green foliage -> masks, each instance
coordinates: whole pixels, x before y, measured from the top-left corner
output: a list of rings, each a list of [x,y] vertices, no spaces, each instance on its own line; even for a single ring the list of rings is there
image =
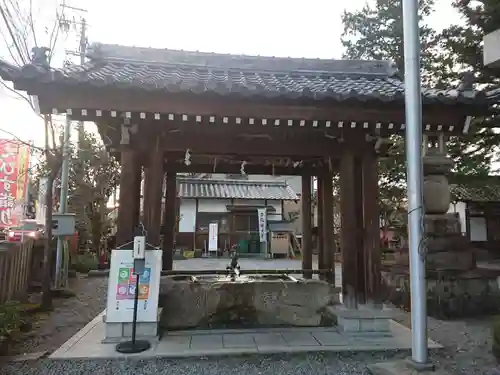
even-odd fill
[[[497,319],[494,323],[493,326],[493,336],[492,351],[497,360],[500,360],[500,320]]]
[[[13,302],[9,302],[3,305],[0,305],[0,341],[7,339],[13,331],[17,330],[21,325],[22,321],[21,316],[21,312],[19,308],[17,303]]]
[[[98,262],[97,258],[95,254],[88,252],[78,255],[72,259],[72,263],[71,268],[78,272],[83,273],[87,273],[92,270],[96,270],[98,267]]]
[[[402,78],[404,74],[403,22],[401,0],[377,0],[374,5],[367,4],[360,10],[352,12],[343,11],[342,19],[344,30],[342,36],[342,43],[345,49],[344,58],[353,59],[378,60],[389,60],[394,62]],[[432,71],[432,67],[437,63],[435,54],[432,53],[436,46],[435,31],[425,24],[425,17],[429,16],[433,10],[434,0],[420,0],[420,29],[421,51],[425,51],[421,59],[424,81],[430,79],[429,73]]]
[[[422,81],[424,85],[443,88],[454,88],[458,84],[462,72],[466,70],[473,71],[480,82],[491,85],[498,82],[482,65],[482,54],[481,43],[484,33],[500,28],[500,2],[493,0],[472,1],[460,0],[455,3],[455,7],[460,11],[466,22],[464,26],[453,26],[438,34],[426,24],[426,17],[432,13],[434,0],[420,0],[420,22]],[[360,10],[352,12],[344,12],[342,19],[344,26],[342,41],[345,51],[344,58],[355,59],[376,59],[393,61],[398,69],[400,78],[404,75],[403,31],[401,2],[397,0],[377,0],[373,5],[366,5]],[[454,170],[457,174],[474,177],[488,175],[491,171],[491,165],[496,159],[496,147],[500,142],[500,136],[487,129],[483,129],[476,133],[449,139],[448,151],[455,164]],[[393,145],[388,157],[380,161],[380,197],[382,212],[386,217],[386,222],[391,224],[405,222],[405,153],[403,137],[392,136]],[[475,119],[472,129],[480,129],[495,122],[495,117]]]
[[[31,328],[31,321],[29,318],[29,314],[39,309],[40,305],[24,305],[14,301],[13,301],[0,305],[0,344],[7,343],[11,340],[18,334],[21,332],[28,332]]]

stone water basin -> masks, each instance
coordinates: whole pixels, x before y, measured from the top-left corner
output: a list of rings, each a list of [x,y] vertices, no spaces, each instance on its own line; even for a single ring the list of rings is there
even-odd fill
[[[170,330],[196,328],[200,329],[215,328],[246,328],[281,326],[327,326],[333,324],[332,318],[327,314],[326,307],[339,303],[339,289],[323,281],[300,279],[285,275],[242,275],[233,280],[227,276],[206,275],[202,276],[167,276],[161,278],[159,304],[163,308],[160,324],[161,328]]]

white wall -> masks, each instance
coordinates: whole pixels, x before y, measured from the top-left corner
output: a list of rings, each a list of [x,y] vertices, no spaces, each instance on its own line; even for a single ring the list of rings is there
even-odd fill
[[[470,240],[473,241],[482,242],[487,241],[487,225],[485,217],[470,217],[469,220],[470,231],[469,236]],[[466,234],[466,203],[464,202],[451,203],[448,213],[458,213],[459,215],[461,230],[462,233]]]
[[[195,232],[196,218],[196,199],[182,199],[180,203],[179,212],[180,210],[179,232],[184,233],[190,233]]]
[[[196,221],[196,199],[182,199],[180,203],[180,214],[179,231],[183,233],[187,232],[191,233],[195,231]],[[221,213],[228,212],[227,205],[231,204],[231,199],[198,199],[198,212]],[[275,211],[269,213],[268,217],[268,221],[278,221],[283,220],[281,200],[268,200],[266,205],[274,207]],[[265,200],[252,200],[234,199],[233,204],[244,205],[265,205]]]
[[[461,228],[461,231],[464,235],[466,232],[466,203],[464,202],[457,202],[455,203],[451,203],[449,208],[448,213],[458,213],[459,215],[460,224]]]
[[[484,36],[483,40],[484,44],[483,53],[484,65],[487,66],[489,65],[490,68],[500,68],[500,29],[499,29]]]
[[[267,205],[272,207],[276,210],[275,211],[269,212],[268,215],[267,220],[270,221],[279,221],[283,220],[282,205],[282,201],[278,200],[267,200]]]
[[[487,241],[487,231],[486,218],[482,217],[470,217],[469,223],[470,225],[470,240],[472,241],[483,242]]]
[[[199,199],[198,202],[198,212],[208,212],[219,213],[227,212],[227,205],[231,205],[231,199]]]

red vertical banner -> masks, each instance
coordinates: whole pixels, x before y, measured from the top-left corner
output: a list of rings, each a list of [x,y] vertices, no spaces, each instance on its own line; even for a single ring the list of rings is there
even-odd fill
[[[23,216],[27,184],[28,184],[29,164],[29,145],[23,143],[18,141],[8,140],[0,140],[0,227],[6,227],[18,225]]]

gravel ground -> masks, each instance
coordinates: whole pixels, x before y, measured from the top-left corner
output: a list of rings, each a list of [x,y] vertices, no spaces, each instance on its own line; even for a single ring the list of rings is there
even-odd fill
[[[227,357],[174,360],[161,359],[145,361],[88,361],[54,362],[45,361],[39,362],[33,366],[23,365],[6,367],[1,375],[30,375],[41,374],[46,375],[79,374],[134,375],[164,374],[187,375],[325,375],[362,375],[367,364],[387,360],[387,356],[365,354],[361,355],[309,354],[301,354],[297,355],[250,356],[234,357]],[[405,356],[401,353],[395,357],[402,358]]]
[[[54,306],[54,310],[46,316],[40,316],[33,329],[23,341],[15,344],[9,350],[11,355],[38,352],[52,352],[58,348],[81,329],[105,308],[107,285],[107,278],[88,278],[81,275],[75,279],[70,279],[70,289],[76,293],[76,297],[65,299],[55,299],[53,302]]]
[[[409,353],[374,354],[364,353],[353,355],[338,355],[329,353],[325,354],[230,357],[173,360],[161,359],[145,361],[51,361],[46,359],[33,362],[16,363],[0,366],[0,375],[20,374],[58,374],[131,374],[222,375],[239,373],[243,375],[266,374],[280,375],[317,374],[347,375],[362,374],[367,364],[382,361],[390,357],[403,358]],[[497,364],[491,353],[491,335],[492,317],[479,319],[452,321],[440,321],[429,317],[429,337],[444,345],[444,349],[432,354],[432,361],[455,375],[484,375]],[[55,310],[46,319],[42,320],[27,340],[15,346],[13,350],[18,353],[25,353],[47,351],[51,352],[60,346],[104,309],[107,284],[107,278],[80,278],[73,281],[72,288],[77,294],[76,298],[55,301]],[[409,327],[410,323],[410,314],[401,311],[396,320]],[[194,265],[180,264],[175,268],[193,268]],[[267,263],[266,268],[278,268]],[[208,264],[204,267],[213,267],[217,264]],[[254,266],[248,263],[247,267]]]
[[[428,318],[428,329],[429,337],[445,347],[431,356],[433,363],[453,374],[468,375],[483,375],[496,366],[496,361],[491,352],[492,338],[491,328],[493,323],[493,317],[485,317],[465,320],[443,321],[432,318]],[[399,315],[395,320],[410,328],[411,326],[411,318],[410,314],[401,311]]]

